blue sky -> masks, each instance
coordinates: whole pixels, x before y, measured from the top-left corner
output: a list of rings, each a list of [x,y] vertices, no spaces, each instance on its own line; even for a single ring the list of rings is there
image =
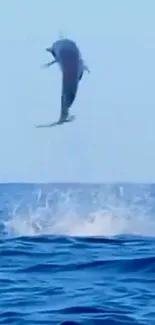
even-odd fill
[[[1,44],[0,61],[0,87],[1,91],[0,102],[1,111],[0,128],[0,182],[17,181],[33,181],[37,182],[64,181],[100,182],[109,181],[132,181],[151,182],[155,181],[155,97],[154,93],[155,81],[155,40],[154,36],[155,26],[154,14],[155,10],[155,2],[142,0],[130,1],[119,0],[101,1],[59,1],[31,1],[8,0],[0,2],[0,40]],[[36,124],[49,123],[57,119],[60,109],[61,73],[57,64],[46,70],[39,67],[53,58],[44,49],[55,41],[61,34],[75,40],[78,44],[84,58],[91,71],[91,75],[86,73],[81,81],[77,97],[72,107],[71,112],[76,115],[76,120],[72,123],[60,127],[45,129],[35,129]]]

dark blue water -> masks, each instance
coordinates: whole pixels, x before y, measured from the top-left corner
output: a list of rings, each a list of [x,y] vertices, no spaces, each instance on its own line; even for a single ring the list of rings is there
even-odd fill
[[[0,186],[0,320],[0,324],[70,324],[143,325],[155,325],[155,185],[138,185],[134,184],[114,185],[48,184],[43,185],[31,184],[8,184]]]

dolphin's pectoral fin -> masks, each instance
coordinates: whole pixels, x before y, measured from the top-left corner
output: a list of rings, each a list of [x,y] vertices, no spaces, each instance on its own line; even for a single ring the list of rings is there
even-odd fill
[[[51,62],[47,63],[41,66],[45,68],[46,66],[46,68],[56,63],[57,61],[58,60],[54,60]]]

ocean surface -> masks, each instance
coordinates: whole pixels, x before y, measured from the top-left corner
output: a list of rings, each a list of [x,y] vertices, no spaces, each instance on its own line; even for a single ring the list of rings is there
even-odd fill
[[[155,185],[145,184],[106,184],[102,185],[60,184],[0,184],[0,324],[44,324],[56,324],[73,325],[77,324],[134,325],[155,325]]]

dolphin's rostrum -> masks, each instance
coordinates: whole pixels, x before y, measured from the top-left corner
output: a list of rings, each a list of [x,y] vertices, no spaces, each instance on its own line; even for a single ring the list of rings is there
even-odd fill
[[[47,48],[46,51],[50,52],[54,56],[54,60],[44,65],[44,67],[48,67],[54,64],[54,63],[58,63],[62,72],[62,86],[61,101],[61,105],[60,122],[63,123],[68,117],[69,113],[69,109],[73,103],[75,99],[77,93],[79,81],[82,79],[83,74],[85,70],[89,73],[89,68],[85,65],[78,47],[74,41],[67,39],[61,39],[53,43],[52,47]]]

